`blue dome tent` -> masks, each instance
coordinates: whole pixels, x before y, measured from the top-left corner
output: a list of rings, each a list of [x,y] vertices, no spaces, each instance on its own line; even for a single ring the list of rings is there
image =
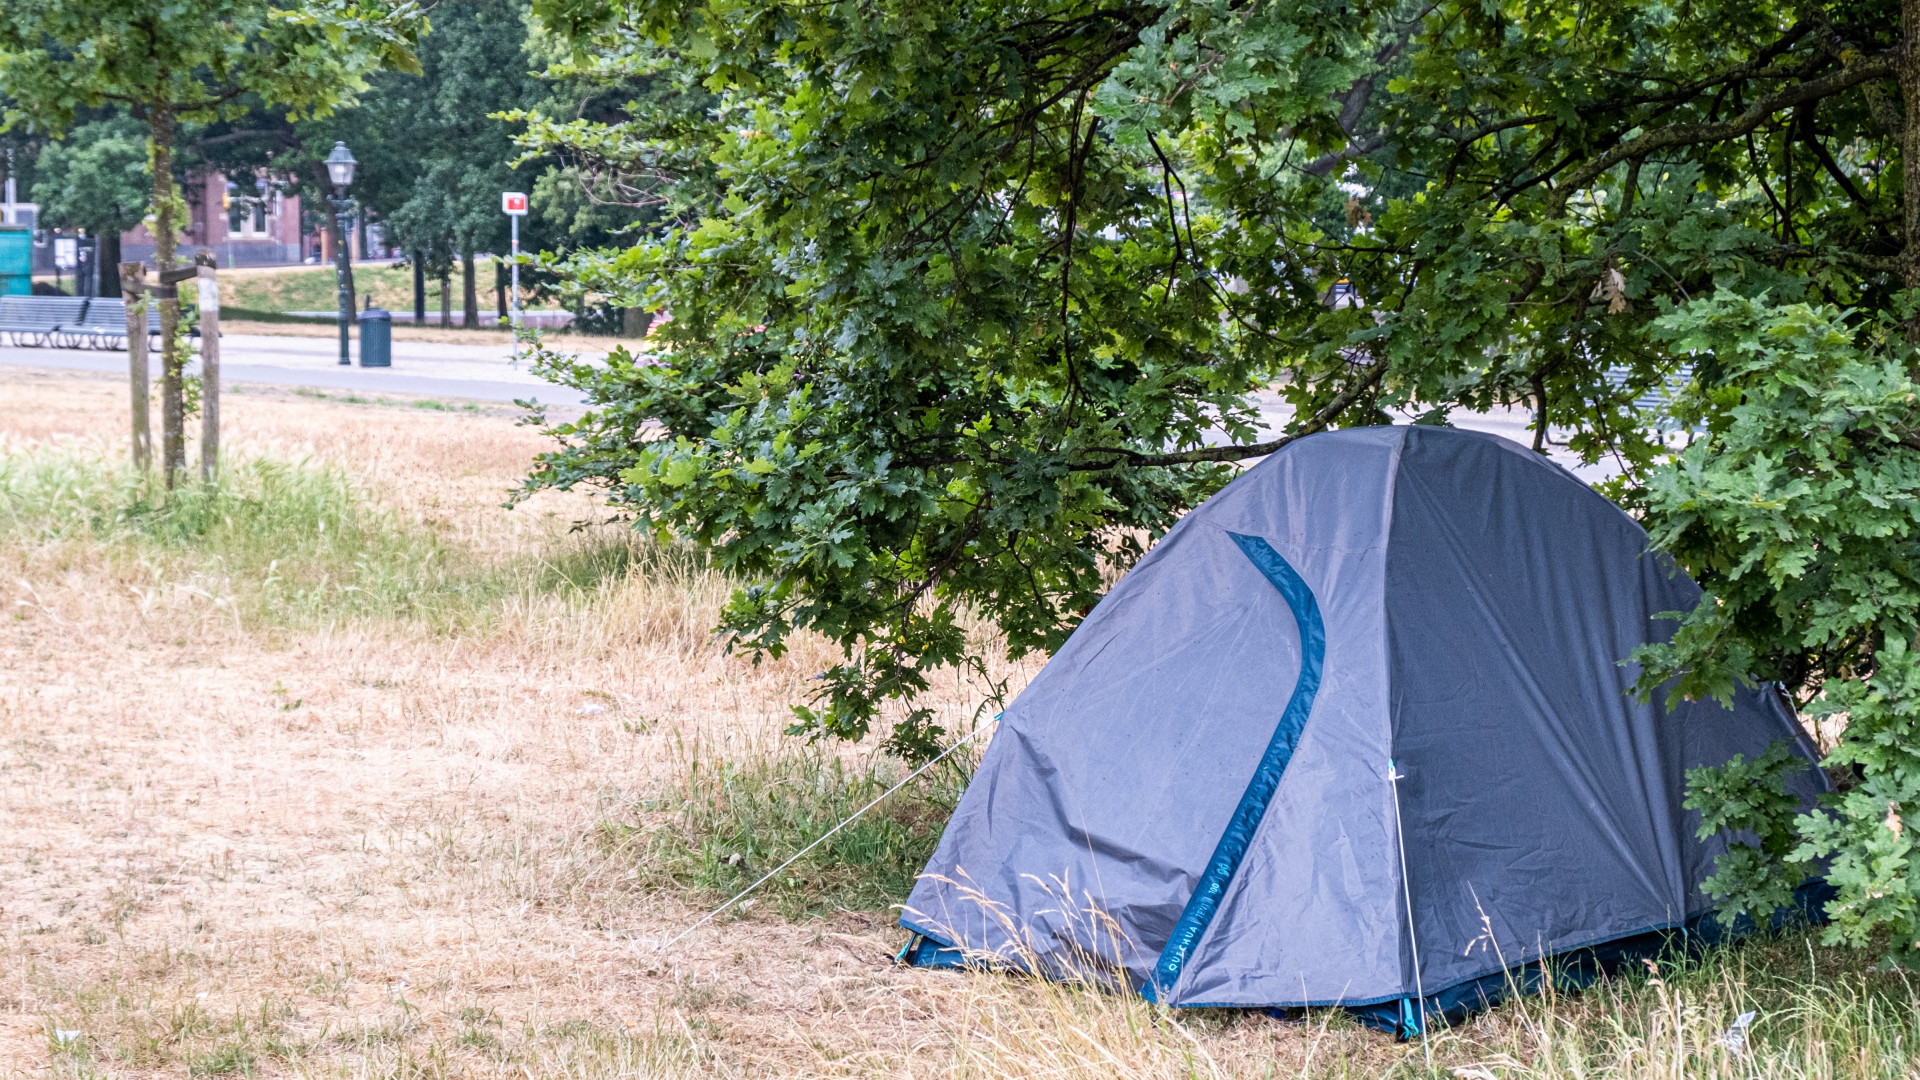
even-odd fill
[[[1700,887],[1727,841],[1697,839],[1698,814],[1684,809],[1685,772],[1793,739],[1809,762],[1792,787],[1808,803],[1826,786],[1801,728],[1773,688],[1742,689],[1732,702],[1639,703],[1627,692],[1636,672],[1620,661],[1672,628],[1656,615],[1691,608],[1701,591],[1666,559],[1648,553],[1641,527],[1559,466],[1496,436],[1438,427],[1354,428],[1300,439],[1249,470],[1183,519],[1118,583],[1008,710],[926,870],[904,907],[908,962],[929,966],[999,961],[1053,975],[1082,974],[1091,962],[1150,998],[1173,1006],[1346,1007],[1407,1037],[1540,979],[1543,957],[1577,983],[1620,956],[1655,952],[1682,930],[1714,931]]]

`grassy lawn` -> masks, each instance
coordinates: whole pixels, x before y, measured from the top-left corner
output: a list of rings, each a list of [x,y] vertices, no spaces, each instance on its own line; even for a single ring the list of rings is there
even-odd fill
[[[222,309],[239,309],[235,316],[270,315],[295,311],[333,311],[338,305],[336,270],[331,265],[317,266],[221,270]],[[353,268],[359,304],[364,307],[370,294],[374,305],[392,311],[413,311],[413,279],[410,267],[360,263]],[[490,328],[498,315],[493,266],[483,263],[476,268],[476,296],[481,322]],[[441,299],[440,283],[430,276],[425,282],[428,320],[438,321]],[[449,313],[456,327],[461,317],[461,280],[457,269],[449,281]]]
[[[129,472],[118,428],[125,392],[113,380],[0,371],[0,577],[9,612],[0,644],[0,940],[0,1076],[655,1077],[841,1076],[1040,1077],[1911,1077],[1919,1067],[1920,1002],[1907,980],[1797,933],[1639,972],[1588,991],[1512,1003],[1421,1044],[1397,1044],[1326,1010],[1289,1023],[1239,1009],[1164,1013],[1136,998],[1000,975],[896,970],[894,912],[965,782],[964,769],[927,776],[809,856],[747,906],[656,952],[716,905],[904,774],[900,763],[863,747],[807,747],[781,734],[787,709],[836,653],[810,640],[758,668],[717,649],[708,633],[730,587],[695,557],[640,541],[619,527],[569,528],[596,511],[585,499],[547,493],[511,511],[499,504],[543,441],[505,414],[355,401],[350,396],[231,394],[224,405],[232,454],[222,492],[168,497]],[[953,684],[935,702],[954,726],[979,705],[977,689]],[[1738,1055],[1719,1036],[1746,1010],[1760,1014]],[[1021,684],[1033,667],[992,671]]]
[[[269,316],[296,311],[331,311],[338,308],[336,272],[332,264],[294,267],[221,269],[221,305],[238,318]],[[394,312],[413,310],[413,281],[411,268],[362,263],[353,268],[361,306],[371,294],[374,305]],[[476,287],[481,319],[489,325],[496,314],[492,266],[483,264],[477,270]],[[461,280],[457,270],[449,282],[449,311],[456,327],[461,316]],[[426,303],[429,320],[437,320],[440,309],[440,282],[430,277],[426,280]],[[53,285],[55,278],[50,275],[38,275],[33,280]],[[73,280],[69,277],[61,283],[71,292]]]
[[[335,269],[330,265],[250,270],[223,270],[221,274],[221,307],[261,313],[336,310],[338,303]],[[356,265],[353,274],[362,307],[370,294],[375,306],[397,311],[413,310],[412,269],[379,265]],[[481,318],[487,319],[494,303],[491,268],[483,267],[477,279]],[[440,301],[439,283],[431,278],[426,282],[428,318],[437,318]],[[451,282],[450,307],[456,325],[461,313],[460,278],[456,272]]]
[[[336,332],[330,322],[286,314],[295,311],[332,311],[337,309],[335,270],[331,265],[287,268],[221,270],[223,332],[231,334],[313,336],[326,337]],[[512,342],[511,334],[498,324],[490,267],[482,266],[478,281],[479,327],[468,329],[460,327],[460,287],[457,274],[452,284],[450,325],[439,326],[439,287],[431,278],[427,283],[427,323],[396,322],[392,328],[393,340],[506,346]],[[410,268],[367,264],[354,268],[362,307],[370,294],[375,305],[396,312],[412,312],[412,277]],[[604,352],[618,343],[617,339],[550,330],[542,333],[542,340],[551,347],[575,352]]]

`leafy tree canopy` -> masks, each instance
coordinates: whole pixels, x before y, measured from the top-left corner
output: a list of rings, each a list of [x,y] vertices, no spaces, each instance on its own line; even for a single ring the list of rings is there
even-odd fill
[[[331,190],[322,161],[337,140],[346,142],[359,162],[351,196],[372,218],[386,223],[389,238],[423,261],[435,277],[448,273],[466,253],[506,251],[508,227],[498,205],[501,190],[522,189],[534,192],[535,214],[521,223],[522,243],[533,250],[585,242],[602,244],[639,215],[627,207],[590,205],[551,159],[518,162],[510,128],[489,116],[542,104],[568,112],[582,108],[581,89],[567,78],[543,80],[532,73],[553,47],[530,23],[525,0],[446,0],[433,7],[433,28],[416,47],[418,70],[385,70],[369,76],[350,104],[325,115],[289,117],[250,97],[245,113],[186,131],[181,150],[196,162],[233,174],[267,174],[320,209]]]
[[[1645,693],[1717,694],[1741,679],[1774,681],[1800,703],[1853,717],[1833,759],[1861,777],[1843,813],[1793,821],[1782,799],[1731,798],[1782,768],[1779,755],[1695,778],[1706,827],[1755,830],[1715,884],[1734,907],[1755,906],[1831,855],[1856,937],[1884,926],[1915,941],[1915,895],[1873,908],[1865,898],[1906,869],[1898,806],[1920,802],[1909,669],[1919,626],[1920,423],[1910,380],[1920,328],[1920,78],[1920,3],[1634,0],[999,2],[653,3],[648,0],[534,0],[544,26],[574,47],[565,69],[655,86],[613,118],[530,117],[526,141],[630,204],[659,206],[663,224],[634,247],[579,256],[566,265],[587,287],[669,308],[660,354],[546,366],[597,404],[542,461],[529,486],[595,486],[644,526],[707,548],[742,581],[722,627],[748,652],[777,654],[796,630],[822,632],[846,651],[796,718],[796,733],[860,738],[879,722],[902,753],[926,755],[943,732],[913,700],[935,670],[967,660],[969,619],[985,618],[1011,653],[1054,649],[1144,547],[1247,461],[1318,429],[1522,405],[1582,457],[1618,466],[1608,487],[1713,594],[1667,645],[1642,653]],[[1689,386],[1674,412],[1701,432],[1684,454],[1632,400],[1673,380]],[[1283,397],[1293,417],[1277,436],[1257,424],[1257,394]]]
[[[177,120],[206,120],[239,111],[239,99],[251,93],[288,112],[325,111],[357,87],[366,73],[382,66],[413,67],[412,41],[423,25],[417,5],[408,0],[394,6],[339,0],[314,0],[287,8],[251,0],[167,0],[163,3],[120,0],[14,0],[0,26],[0,85],[11,98],[5,123],[58,131],[72,121],[76,109],[118,102],[143,121],[156,112]]]
[[[144,126],[122,116],[84,124],[72,130],[65,141],[48,143],[38,154],[36,179],[31,198],[40,205],[41,220],[52,226],[82,228],[113,235],[139,226],[148,206],[147,158]]]

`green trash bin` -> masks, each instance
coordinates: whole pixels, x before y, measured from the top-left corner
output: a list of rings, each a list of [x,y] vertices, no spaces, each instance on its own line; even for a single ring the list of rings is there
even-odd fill
[[[360,329],[360,367],[391,367],[391,312],[378,308],[369,308],[361,313],[358,320]]]

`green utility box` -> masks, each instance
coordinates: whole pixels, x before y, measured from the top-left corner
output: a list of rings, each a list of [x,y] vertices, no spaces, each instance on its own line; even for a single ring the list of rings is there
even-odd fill
[[[359,315],[360,339],[359,362],[362,367],[391,367],[391,315],[386,309],[370,308]]]
[[[31,291],[31,230],[25,226],[0,225],[0,295],[29,295]]]

